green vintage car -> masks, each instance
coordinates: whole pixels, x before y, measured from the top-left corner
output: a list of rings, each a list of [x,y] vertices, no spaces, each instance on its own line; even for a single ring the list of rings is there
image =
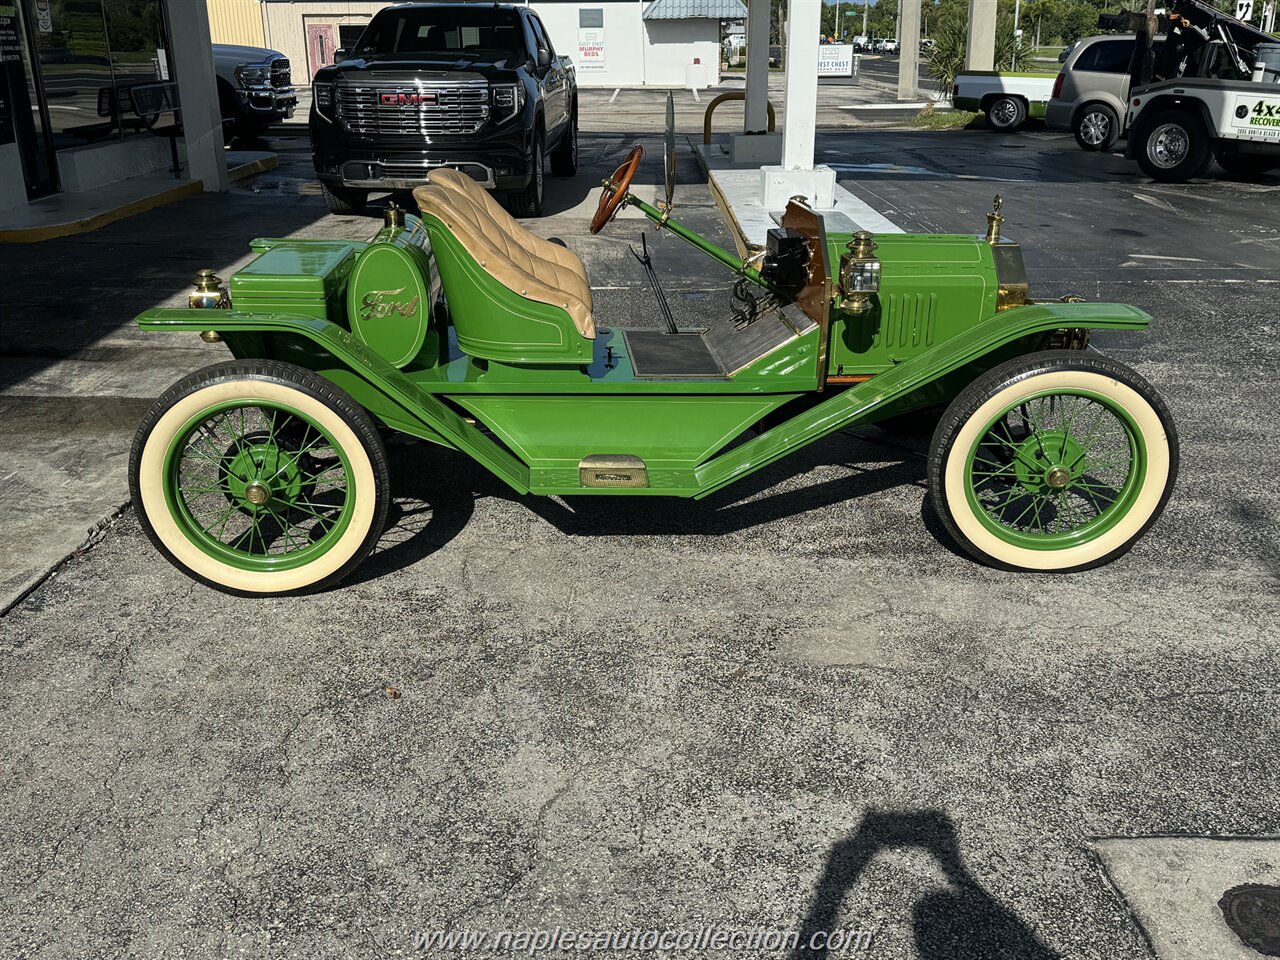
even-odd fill
[[[1031,300],[1019,245],[1000,238],[1000,208],[988,216],[987,236],[837,234],[800,198],[793,199],[765,248],[740,259],[672,219],[672,163],[667,163],[667,202],[650,206],[628,191],[643,154],[638,146],[605,184],[591,230],[596,233],[627,203],[728,270],[726,305],[704,328],[679,329],[659,296],[663,326],[619,328],[593,312],[591,287],[580,259],[561,244],[532,235],[464,174],[438,169],[415,191],[420,217],[389,207],[383,227],[367,242],[284,239],[253,240],[256,258],[231,278],[228,290],[203,270],[189,309],[152,309],[137,318],[144,330],[196,331],[209,343],[225,343],[234,358],[203,368],[170,387],[145,417],[133,445],[129,484],[151,541],[180,569],[215,588],[243,594],[304,593],[338,581],[374,549],[387,517],[391,487],[383,435],[389,430],[467,453],[520,494],[704,497],[834,431],[945,405],[928,453],[929,500],[954,540],[983,563],[1011,570],[1068,571],[1098,566],[1123,554],[1155,521],[1170,495],[1179,461],[1176,431],[1164,402],[1136,372],[1087,348],[1091,329],[1146,327],[1150,317],[1127,304]]]

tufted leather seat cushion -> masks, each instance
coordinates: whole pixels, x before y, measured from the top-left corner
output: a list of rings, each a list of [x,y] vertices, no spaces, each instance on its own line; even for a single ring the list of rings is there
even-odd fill
[[[414,197],[421,211],[440,220],[474,260],[495,279],[520,296],[562,308],[568,312],[580,334],[589,340],[595,337],[591,292],[581,260],[568,249],[536,236],[519,224],[484,189],[464,175],[451,170],[442,169],[431,172],[428,184],[414,189]]]

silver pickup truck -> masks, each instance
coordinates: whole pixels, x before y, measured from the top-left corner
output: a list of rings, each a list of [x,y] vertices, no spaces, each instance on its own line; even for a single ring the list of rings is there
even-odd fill
[[[212,49],[224,130],[227,141],[236,136],[248,139],[259,137],[273,124],[292,116],[297,104],[297,95],[292,83],[290,61],[279,52],[264,48],[226,44],[213,44]]]

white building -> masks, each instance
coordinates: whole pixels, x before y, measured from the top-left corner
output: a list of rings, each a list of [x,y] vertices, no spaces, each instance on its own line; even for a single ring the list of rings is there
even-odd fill
[[[171,105],[175,97],[181,102],[183,127],[174,144],[180,164],[171,179],[186,190],[226,190],[227,174],[206,10],[187,0],[77,0],[76,4],[54,0],[9,0],[0,3],[0,234],[13,223],[61,223],[64,211],[77,207],[74,198],[147,173],[169,177],[173,161],[169,139],[153,134],[173,126]]]
[[[745,17],[743,0],[525,0],[543,21],[558,52],[573,59],[581,86],[617,87],[622,86],[705,87],[719,83],[720,22]],[[335,50],[352,46],[375,12],[388,5],[384,0],[262,0],[260,7],[264,44],[290,58],[295,82],[303,85],[320,67],[332,63]],[[220,25],[227,18],[213,16],[214,42],[221,41]],[[212,13],[227,0],[208,0]]]

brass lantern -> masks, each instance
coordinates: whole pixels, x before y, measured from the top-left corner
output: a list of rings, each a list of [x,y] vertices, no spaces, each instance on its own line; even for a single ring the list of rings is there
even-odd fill
[[[846,245],[847,252],[841,256],[840,265],[839,284],[842,297],[840,304],[841,309],[856,314],[866,313],[871,307],[871,297],[879,291],[881,278],[881,263],[875,255],[877,247],[872,234],[867,231],[858,231]]]

